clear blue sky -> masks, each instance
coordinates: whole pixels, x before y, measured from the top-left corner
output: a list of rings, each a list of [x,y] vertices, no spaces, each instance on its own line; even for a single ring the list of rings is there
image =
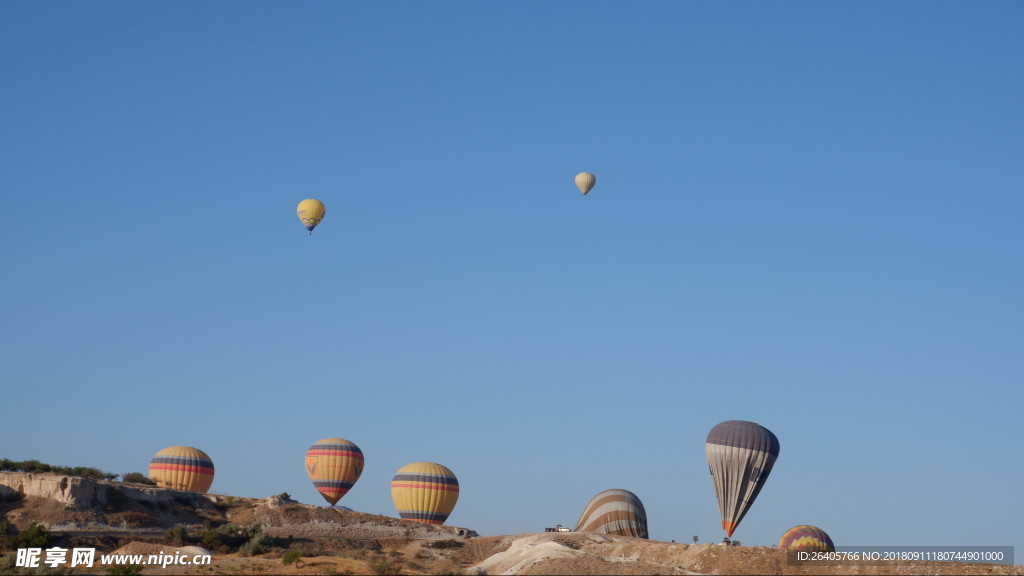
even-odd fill
[[[645,502],[652,539],[719,541],[723,535],[703,449],[708,430],[725,419],[755,420],[778,435],[782,452],[767,485],[734,536],[746,544],[771,545],[794,524],[818,524],[840,545],[1024,545],[1020,416],[1024,365],[1024,6],[1021,2],[0,2],[0,188],[2,457],[143,473],[156,450],[178,443],[202,448],[216,461],[215,493],[258,498],[287,491],[303,503],[324,504],[304,474],[303,453],[315,440],[337,436],[356,442],[367,456],[364,475],[340,504],[393,517],[389,480],[402,465],[423,459],[447,464],[461,480],[462,496],[448,523],[492,535],[531,532],[574,522],[590,497],[607,488],[628,488]],[[324,200],[328,216],[310,237],[294,214],[299,200]],[[572,183],[579,171],[595,172],[598,186],[585,199]]]

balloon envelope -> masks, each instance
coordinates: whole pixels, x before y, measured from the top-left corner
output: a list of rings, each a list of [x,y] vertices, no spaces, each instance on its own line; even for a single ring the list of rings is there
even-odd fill
[[[317,442],[307,450],[305,458],[305,467],[308,476],[321,495],[332,505],[336,504],[352,487],[360,476],[364,466],[364,457],[359,447],[350,441],[339,438],[327,438]]]
[[[648,539],[647,517],[643,504],[635,494],[627,490],[617,489],[602,491],[589,501],[582,513],[576,525],[575,532],[590,532]]]
[[[802,551],[813,551],[834,552],[835,550],[832,540],[825,531],[817,527],[809,525],[802,525],[789,529],[781,538],[779,544],[779,549]]]
[[[310,235],[312,231],[321,221],[325,214],[325,206],[321,201],[314,199],[305,199],[298,204],[297,209],[297,214],[299,219],[309,232]]]
[[[587,172],[582,172],[576,175],[575,180],[576,186],[579,188],[583,195],[587,195],[589,191],[593,188],[596,183],[596,178],[594,174]]]
[[[401,518],[431,524],[443,524],[455,507],[459,493],[459,483],[453,472],[445,466],[431,462],[414,462],[402,467],[395,475],[391,483],[392,498]]]
[[[153,458],[149,466],[149,478],[155,482],[159,487],[164,488],[204,493],[208,491],[212,484],[214,477],[214,466],[209,456],[204,452],[196,448],[185,446],[171,446],[159,451]]]
[[[780,446],[777,437],[766,428],[753,422],[743,421],[727,421],[714,426],[706,439],[706,453],[713,485],[717,496],[723,529],[731,536],[761,490],[778,456]]]

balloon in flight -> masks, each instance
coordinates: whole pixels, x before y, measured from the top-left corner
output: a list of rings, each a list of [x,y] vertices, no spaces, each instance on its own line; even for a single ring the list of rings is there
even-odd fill
[[[359,447],[350,441],[339,438],[327,438],[318,441],[307,450],[305,457],[305,468],[308,476],[322,497],[333,506],[348,492],[359,478],[364,466],[364,456]]]
[[[575,527],[575,532],[590,532],[648,539],[647,517],[644,506],[638,497],[630,491],[621,489],[611,489],[600,493],[590,500],[584,509]]]
[[[575,183],[583,195],[586,196],[596,183],[596,178],[594,174],[587,172],[581,172],[575,176]]]
[[[309,232],[310,236],[315,227],[320,223],[324,216],[326,211],[325,206],[321,201],[314,199],[305,199],[298,204],[297,209],[297,214],[299,219]]]
[[[825,531],[815,526],[807,525],[801,525],[792,528],[782,535],[779,544],[779,548],[785,550],[835,552],[835,548],[831,539]]]
[[[185,446],[172,446],[161,450],[153,457],[149,466],[149,478],[162,488],[204,493],[210,489],[214,478],[214,466],[212,461],[206,453],[196,448]]]
[[[392,498],[401,518],[429,524],[443,524],[455,507],[459,494],[459,483],[453,472],[443,465],[431,462],[412,462],[398,470],[391,483]]]
[[[732,535],[763,487],[778,456],[780,447],[777,437],[768,429],[753,422],[733,420],[720,423],[712,428],[706,439],[706,454],[712,481],[718,501],[722,525],[728,536]]]

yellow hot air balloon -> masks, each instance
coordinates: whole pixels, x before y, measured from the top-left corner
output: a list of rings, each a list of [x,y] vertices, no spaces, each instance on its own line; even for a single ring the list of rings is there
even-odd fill
[[[325,206],[321,201],[314,199],[305,199],[298,204],[297,211],[297,215],[311,236],[312,231],[321,221],[325,214]]]
[[[585,197],[596,183],[596,178],[594,174],[587,172],[581,172],[575,176],[575,183]]]
[[[459,483],[453,472],[443,465],[431,462],[413,462],[399,469],[393,478],[391,485],[392,498],[401,518],[413,520],[429,524],[443,524],[455,507],[459,493]]]
[[[159,451],[153,458],[149,466],[149,476],[159,487],[171,489],[204,493],[208,491],[212,484],[214,477],[214,466],[209,456],[204,452],[196,448],[185,446],[172,446]]]
[[[349,491],[360,476],[364,465],[364,457],[359,447],[350,441],[339,438],[327,438],[317,442],[306,451],[305,466],[307,474],[323,497],[333,506]]]

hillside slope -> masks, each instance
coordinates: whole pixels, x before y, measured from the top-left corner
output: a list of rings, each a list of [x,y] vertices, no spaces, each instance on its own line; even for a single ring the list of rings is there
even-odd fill
[[[782,550],[764,547],[734,547],[682,544],[587,533],[548,533],[479,537],[468,528],[428,525],[390,517],[295,503],[283,495],[254,499],[166,490],[150,486],[84,479],[58,475],[0,472],[0,522],[7,522],[12,533],[35,523],[50,529],[60,546],[94,546],[98,553],[173,554],[183,546],[201,544],[205,534],[229,527],[258,527],[258,532],[273,537],[269,551],[245,557],[234,550],[215,550],[211,566],[145,567],[144,574],[241,574],[367,574],[380,573],[425,574],[540,574],[563,575],[614,574],[626,575],[693,574],[909,574],[1008,574],[1024,576],[1024,566],[910,562],[888,563],[798,564]],[[284,566],[281,555],[290,550],[302,552],[300,561]],[[181,531],[175,543],[166,535],[169,527]],[[2,550],[8,563],[14,550],[8,541]]]

